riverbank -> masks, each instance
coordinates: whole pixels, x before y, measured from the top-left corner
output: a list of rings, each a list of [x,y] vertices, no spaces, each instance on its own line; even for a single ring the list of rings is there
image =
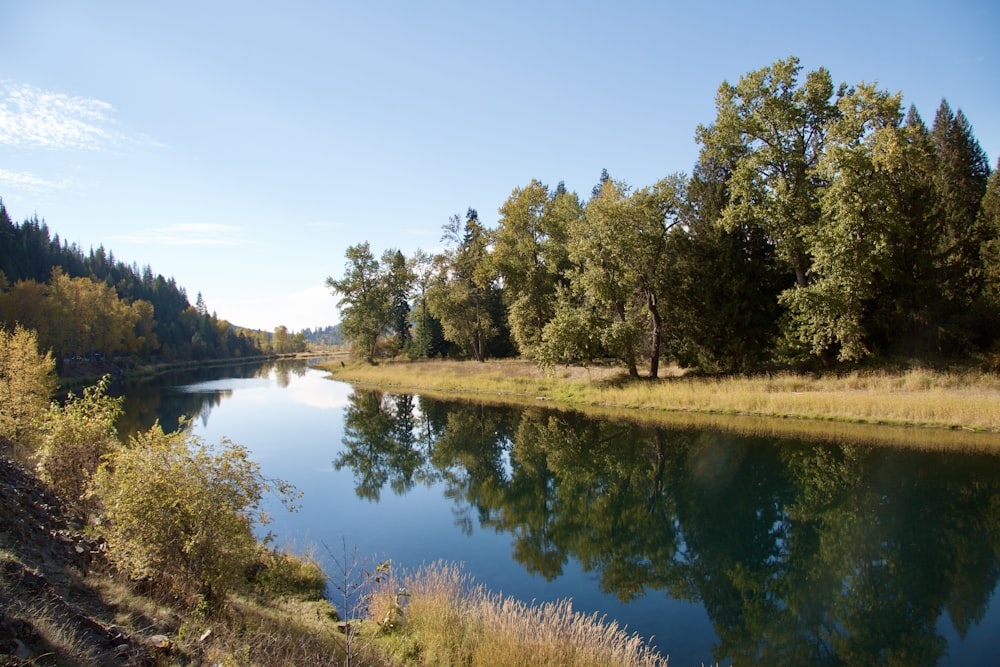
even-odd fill
[[[386,665],[465,664],[475,667],[498,664],[617,665],[643,667],[665,666],[668,662],[634,633],[596,616],[574,612],[570,601],[528,605],[486,591],[454,565],[435,563],[404,574],[383,566],[369,570],[361,561],[340,562],[342,579],[330,581],[334,588],[341,585],[352,600],[350,611],[361,615],[342,621],[325,595],[328,578],[311,558],[267,550],[249,582],[216,607],[191,606],[177,598],[157,594],[154,579],[131,579],[115,571],[108,561],[108,543],[25,466],[0,455],[0,664],[14,666],[200,665],[209,664],[277,667],[287,665],[382,667]]]
[[[504,360],[484,363],[452,361],[387,361],[374,366],[358,362],[333,362],[318,365],[336,379],[360,385],[406,392],[468,398],[490,402],[541,405],[594,412],[668,426],[703,426],[748,432],[871,441],[887,444],[1000,449],[1000,375],[976,370],[943,371],[920,369],[901,371],[855,371],[841,374],[809,375],[786,373],[756,376],[686,377],[676,371],[661,379],[629,379],[623,370],[609,367],[561,368],[548,375],[529,361]]]

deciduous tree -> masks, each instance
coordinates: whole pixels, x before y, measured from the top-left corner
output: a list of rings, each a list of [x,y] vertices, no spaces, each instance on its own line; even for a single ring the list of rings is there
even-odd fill
[[[512,335],[521,353],[529,358],[535,356],[542,337],[543,329],[554,315],[556,287],[563,282],[568,265],[566,246],[568,224],[583,213],[578,198],[564,189],[553,194],[538,180],[532,180],[526,187],[516,188],[500,209],[499,225],[494,234],[494,245],[491,258],[502,280]]]
[[[802,68],[797,58],[789,57],[772,65],[743,75],[735,86],[725,82],[720,86],[716,100],[717,117],[713,125],[697,127],[696,138],[702,145],[702,159],[713,159],[734,164],[728,184],[729,201],[720,220],[727,229],[750,225],[759,226],[767,232],[780,256],[793,267],[798,287],[808,285],[810,233],[820,219],[819,192],[826,183],[815,171],[824,152],[828,125],[839,113],[833,100],[834,89],[829,72],[823,68],[808,73],[800,86],[798,78]]]
[[[829,184],[822,197],[822,223],[812,230],[810,250],[813,279],[809,285],[786,290],[782,297],[791,313],[793,335],[815,355],[835,354],[840,361],[857,361],[871,354],[868,328],[865,321],[877,293],[879,278],[891,263],[892,241],[900,236],[900,226],[906,224],[907,199],[900,196],[908,170],[920,170],[926,156],[901,127],[900,96],[890,94],[871,85],[863,84],[839,101],[840,116],[830,130],[830,142],[823,156],[820,171]]]
[[[347,248],[344,278],[337,280],[329,276],[325,283],[340,299],[337,303],[341,310],[341,324],[344,337],[355,344],[369,363],[373,363],[379,336],[385,332],[390,323],[390,297],[386,282],[383,278],[381,265],[371,252],[368,241]]]
[[[544,356],[548,360],[565,357],[569,350],[560,351],[553,346],[558,340],[579,350],[588,346],[577,337],[567,336],[567,328],[572,322],[597,321],[603,347],[624,365],[632,376],[638,376],[637,358],[646,350],[650,360],[650,377],[658,376],[663,330],[662,300],[667,289],[666,278],[671,261],[667,254],[667,238],[671,229],[677,224],[684,199],[685,178],[680,175],[673,175],[648,188],[630,194],[627,184],[612,180],[605,181],[598,195],[587,203],[584,216],[570,227],[570,259],[577,268],[572,278],[578,307],[586,311],[573,316],[567,309],[565,299],[545,336],[547,340]]]
[[[39,352],[36,332],[17,325],[10,329],[0,326],[0,438],[23,445],[30,445],[36,432],[34,422],[47,406],[56,387],[55,362],[49,352]]]

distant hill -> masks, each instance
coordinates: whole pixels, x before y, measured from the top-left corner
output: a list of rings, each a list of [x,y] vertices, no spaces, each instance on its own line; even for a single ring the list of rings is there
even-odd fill
[[[307,342],[313,345],[320,346],[341,346],[345,344],[344,340],[341,333],[341,326],[339,324],[316,329],[305,328],[302,332]]]

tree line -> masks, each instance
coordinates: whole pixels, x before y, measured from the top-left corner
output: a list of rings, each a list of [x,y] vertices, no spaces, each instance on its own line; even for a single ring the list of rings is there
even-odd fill
[[[13,222],[0,199],[0,324],[12,331],[17,325],[36,331],[41,349],[51,350],[60,368],[74,360],[125,357],[145,362],[170,362],[218,358],[234,358],[305,350],[305,338],[280,325],[273,333],[238,327],[210,312],[200,293],[192,305],[184,288],[177,285],[175,280],[153,272],[150,267],[123,263],[101,246],[87,253],[51,234],[47,225],[36,216],[17,224]]]
[[[656,378],[661,359],[708,371],[744,372],[776,364],[883,363],[897,359],[943,359],[996,351],[1000,334],[1000,183],[964,114],[943,100],[929,128],[913,106],[904,112],[901,97],[866,83],[835,86],[826,68],[805,73],[793,56],[719,86],[715,120],[695,130],[701,153],[690,174],[674,173],[652,185],[636,189],[604,172],[586,200],[560,182],[554,190],[536,180],[515,189],[500,208],[496,228],[486,228],[473,208],[443,225],[444,251],[433,255],[419,250],[409,257],[392,248],[377,258],[366,241],[348,248],[344,277],[326,282],[340,302],[343,335],[370,361],[378,354],[404,351],[412,357],[456,356],[479,359],[520,354],[545,366],[614,358],[636,377],[641,363]]]

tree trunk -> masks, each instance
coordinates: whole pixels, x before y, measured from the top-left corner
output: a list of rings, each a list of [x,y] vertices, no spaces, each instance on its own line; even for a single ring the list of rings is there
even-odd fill
[[[808,286],[807,269],[807,262],[804,251],[800,249],[795,251],[793,259],[793,266],[796,276],[797,286],[800,288],[804,288]]]
[[[651,353],[649,377],[654,379],[658,377],[658,372],[661,346],[662,332],[662,319],[657,308],[657,302],[655,294],[650,291],[647,295],[647,307],[650,313],[653,323],[651,335]]]

